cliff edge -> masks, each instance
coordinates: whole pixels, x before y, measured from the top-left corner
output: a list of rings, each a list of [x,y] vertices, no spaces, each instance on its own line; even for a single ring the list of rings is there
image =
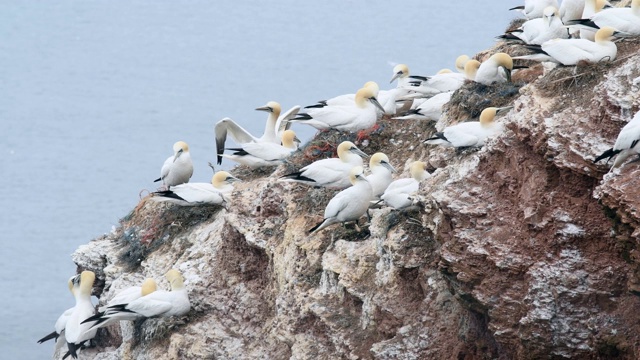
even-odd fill
[[[417,211],[399,212],[386,208],[371,210],[372,221],[360,231],[336,225],[311,236],[306,231],[318,222],[333,192],[275,180],[284,173],[319,157],[332,155],[327,148],[350,135],[331,133],[320,134],[288,164],[260,174],[234,172],[245,181],[237,183],[229,209],[210,207],[182,208],[143,200],[113,232],[80,247],[72,256],[79,268],[93,270],[98,278],[95,295],[107,300],[124,287],[138,285],[146,277],[156,278],[162,288],[169,288],[161,275],[174,266],[183,273],[193,306],[187,317],[126,322],[99,330],[96,347],[82,351],[80,358],[111,359],[516,359],[563,358],[602,359],[640,359],[640,326],[637,316],[640,306],[640,165],[631,162],[610,173],[607,164],[593,164],[593,159],[613,144],[620,128],[640,109],[640,40],[620,42],[618,59],[612,63],[543,70],[539,64],[514,76],[514,84],[494,87],[466,84],[455,94],[437,128],[477,114],[480,108],[513,104],[515,109],[500,119],[508,130],[477,151],[458,151],[422,144],[435,130],[430,122],[380,120],[381,128],[358,146],[368,154],[383,150],[400,171],[414,160],[426,160],[433,168],[432,176],[421,184]]]

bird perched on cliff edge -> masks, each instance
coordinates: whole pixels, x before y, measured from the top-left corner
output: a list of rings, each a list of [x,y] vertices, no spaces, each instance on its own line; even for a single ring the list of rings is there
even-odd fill
[[[631,4],[631,8],[612,8],[597,12],[589,18],[577,19],[569,20],[566,25],[580,25],[581,28],[586,28],[592,31],[608,26],[613,28],[620,32],[626,33],[632,36],[640,35],[640,0],[632,0]]]
[[[168,190],[172,186],[189,182],[190,179],[193,173],[193,166],[189,150],[189,146],[184,141],[178,141],[173,146],[174,155],[166,159],[161,169],[161,177],[153,181],[155,182],[162,181]]]
[[[518,29],[510,31],[496,38],[510,42],[515,41],[519,43],[533,44],[540,45],[546,41],[558,38],[567,38],[569,34],[562,22],[558,11],[555,7],[551,6],[544,9],[543,17],[529,20],[522,24]]]
[[[229,200],[229,196],[233,189],[232,183],[240,180],[225,171],[220,171],[214,174],[210,183],[188,183],[175,186],[170,190],[154,192],[151,200],[159,202],[169,202],[183,206],[190,206],[208,204],[220,205]]]
[[[581,61],[586,61],[592,63],[615,60],[617,53],[617,45],[611,40],[617,36],[624,37],[626,35],[610,27],[603,27],[596,32],[595,41],[583,39],[557,39],[546,41],[541,46],[531,45],[523,45],[529,49],[533,50],[536,54],[513,57],[516,59],[525,59],[538,61],[555,62],[566,66],[575,65]]]
[[[280,116],[281,110],[281,105],[274,101],[270,101],[264,106],[255,109],[259,111],[265,111],[269,113],[263,135],[259,137],[254,136],[230,118],[226,117],[219,121],[214,127],[216,142],[217,164],[221,164],[227,136],[228,135],[237,143],[240,145],[252,142],[262,142],[279,143],[283,131],[287,129],[291,124],[287,121],[296,116],[301,107],[295,106]]]
[[[486,108],[482,112],[479,121],[471,121],[459,123],[446,128],[441,132],[436,133],[433,137],[424,142],[432,145],[442,145],[446,147],[476,147],[483,146],[488,137],[501,133],[504,130],[502,125],[494,121],[496,115],[514,108],[511,106],[499,108],[493,107]]]
[[[319,223],[308,231],[310,234],[321,230],[335,223],[343,223],[351,221],[355,221],[357,226],[357,220],[365,214],[368,209],[372,194],[372,190],[371,186],[364,176],[364,172],[362,166],[356,166],[350,171],[349,178],[352,186],[336,194],[329,202],[325,209],[323,221]]]
[[[235,151],[231,154],[222,154],[222,157],[227,158],[238,163],[254,168],[266,167],[271,166],[276,166],[280,164],[298,149],[297,144],[301,143],[293,130],[286,130],[282,136],[282,145],[276,143],[266,142],[252,142],[244,144],[239,148],[229,148],[225,149]]]
[[[411,177],[396,180],[389,184],[389,185],[380,198],[386,205],[398,210],[405,209],[412,205],[413,202],[411,196],[419,190],[419,182],[427,178],[429,174],[426,170],[426,163],[421,161],[414,161],[410,167],[410,171]]]
[[[617,155],[616,159],[612,167],[612,169],[619,166],[630,156],[634,154],[640,154],[640,147],[637,146],[640,141],[640,111],[635,114],[635,115],[621,130],[613,147],[607,150],[593,161],[596,163],[605,158],[608,160]]]
[[[77,358],[77,351],[86,341],[94,338],[97,330],[89,330],[94,323],[83,323],[83,320],[94,314],[94,307],[91,301],[91,295],[92,289],[95,279],[95,274],[91,271],[83,271],[81,274],[73,279],[74,290],[73,291],[76,301],[76,305],[73,311],[67,321],[64,330],[69,354],[64,357],[70,355],[74,358]]]
[[[93,325],[87,330],[89,331],[108,326],[108,325],[120,320],[135,320],[140,316],[134,313],[114,311],[111,307],[123,304],[127,304],[156,291],[158,286],[153,278],[147,278],[141,285],[127,288],[115,295],[99,313],[84,320],[82,323],[93,322]]]
[[[363,87],[356,92],[354,103],[349,105],[333,106],[327,106],[320,108],[311,108],[305,113],[299,113],[289,122],[297,122],[312,126],[319,130],[332,129],[336,129],[340,131],[355,131],[369,129],[375,125],[378,117],[376,108],[384,113],[385,111],[376,98],[375,90],[370,87]]]
[[[511,10],[517,10],[522,12],[527,19],[533,19],[542,17],[544,9],[549,6],[553,6],[557,8],[558,4],[557,0],[525,0],[523,6],[518,6],[508,9]]]
[[[338,158],[323,159],[314,162],[293,173],[282,176],[279,180],[296,182],[317,187],[324,187],[338,189],[344,189],[350,185],[349,176],[350,170],[355,166],[362,166],[363,162],[362,157],[367,157],[369,156],[356,147],[356,145],[349,141],[345,141],[340,144],[337,149]]]
[[[488,59],[480,64],[475,75],[474,81],[486,85],[490,85],[496,82],[500,83],[505,82],[511,82],[511,73],[514,67],[512,57],[505,53],[496,53]]]
[[[109,306],[106,310],[104,315],[98,319],[90,318],[84,321],[106,321],[106,317],[118,317],[122,316],[141,317],[159,317],[182,316],[189,312],[190,308],[190,303],[187,291],[184,285],[184,280],[179,270],[171,269],[165,275],[171,286],[171,291],[157,290],[128,303]]]
[[[370,183],[372,190],[372,199],[378,199],[392,181],[392,173],[396,173],[396,169],[390,164],[389,159],[386,154],[379,152],[371,156],[369,166],[371,173],[370,175],[366,176],[366,180]]]

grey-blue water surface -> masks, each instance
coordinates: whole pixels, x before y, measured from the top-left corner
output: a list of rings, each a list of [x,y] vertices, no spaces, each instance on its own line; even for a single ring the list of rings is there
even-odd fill
[[[253,109],[275,99],[285,108],[355,91],[365,81],[374,80],[387,89],[393,63],[408,63],[413,73],[429,75],[444,67],[453,68],[456,56],[465,53],[471,55],[492,45],[514,14],[505,10],[520,3],[516,0],[503,1],[449,0],[439,1],[412,0],[398,1],[368,0],[292,1],[179,1],[157,0],[114,1],[100,0],[48,1],[0,1],[0,169],[3,181],[0,187],[0,240],[2,248],[0,267],[0,339],[1,359],[41,359],[50,357],[53,344],[38,345],[35,341],[52,330],[59,313],[75,303],[65,284],[76,269],[69,255],[80,245],[108,231],[138,203],[140,190],[154,188],[160,167],[176,140],[188,141],[195,164],[194,181],[209,181],[211,172],[206,163],[214,160],[213,124],[227,115],[256,132],[263,128],[266,115]],[[307,139],[315,132],[301,125],[294,128]]]

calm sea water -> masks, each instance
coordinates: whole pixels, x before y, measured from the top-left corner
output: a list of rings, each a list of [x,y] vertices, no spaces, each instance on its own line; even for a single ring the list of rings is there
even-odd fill
[[[206,164],[215,159],[213,124],[224,116],[232,117],[250,130],[262,131],[266,115],[253,109],[275,99],[286,109],[345,93],[352,93],[363,83],[372,79],[387,89],[393,64],[407,62],[413,73],[428,75],[444,67],[454,68],[454,58],[463,53],[471,55],[492,45],[514,14],[506,10],[520,1],[432,1],[336,0],[317,2],[295,1],[178,1],[146,0],[126,2],[85,0],[67,1],[0,1],[0,170],[4,180],[0,190],[0,239],[2,259],[0,266],[0,346],[2,358],[42,359],[50,356],[53,344],[37,345],[35,341],[52,330],[59,313],[75,303],[65,284],[76,269],[69,256],[78,246],[108,231],[137,203],[141,189],[153,189],[162,163],[172,152],[172,144],[179,139],[189,142],[196,169],[192,181],[210,181],[211,171]],[[300,125],[295,129],[308,139],[314,132]]]

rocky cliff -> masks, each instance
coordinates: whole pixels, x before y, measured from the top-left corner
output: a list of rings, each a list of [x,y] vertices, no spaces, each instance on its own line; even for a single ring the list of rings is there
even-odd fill
[[[414,211],[398,212],[386,208],[371,210],[372,220],[360,230],[335,226],[309,236],[306,231],[321,219],[324,208],[333,192],[275,181],[279,176],[318,157],[331,155],[330,146],[348,135],[321,133],[289,163],[267,172],[254,173],[240,169],[234,173],[245,180],[237,185],[228,208],[183,208],[143,201],[114,231],[79,248],[72,257],[81,269],[92,269],[100,279],[94,293],[105,302],[122,288],[139,284],[145,277],[155,277],[163,288],[169,288],[161,275],[174,266],[184,274],[193,310],[184,318],[152,319],[112,326],[99,331],[95,348],[84,350],[80,358],[113,359],[520,359],[561,358],[600,359],[613,358],[640,359],[640,255],[640,166],[632,162],[610,173],[606,164],[593,165],[593,159],[613,144],[620,128],[640,109],[640,40],[620,42],[618,59],[612,63],[543,70],[539,64],[514,76],[515,84],[493,87],[466,84],[453,98],[437,128],[478,113],[480,108],[513,104],[515,108],[500,120],[508,130],[478,151],[458,151],[421,144],[435,129],[429,122],[381,120],[379,129],[359,145],[367,153],[383,150],[396,168],[405,169],[412,160],[426,160],[433,168],[432,176],[422,184]]]

